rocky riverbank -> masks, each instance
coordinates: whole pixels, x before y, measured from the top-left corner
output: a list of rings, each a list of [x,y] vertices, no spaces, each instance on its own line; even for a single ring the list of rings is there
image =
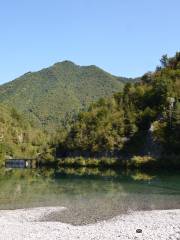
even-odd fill
[[[46,219],[49,214],[53,215],[60,211],[65,211],[66,209],[62,207],[48,207],[44,208],[23,209],[15,210],[0,210],[0,239],[7,240],[50,240],[48,239],[55,240],[74,240],[78,239],[83,240],[101,240],[99,239],[110,240],[120,239],[124,240],[129,239],[144,239],[148,240],[167,239],[180,239],[180,210],[159,210],[149,211],[129,212],[129,214],[123,214],[109,220],[99,222],[95,224],[91,224],[82,226],[75,226],[64,223],[52,221],[42,221],[42,219]],[[141,229],[143,232],[138,233],[137,229]]]

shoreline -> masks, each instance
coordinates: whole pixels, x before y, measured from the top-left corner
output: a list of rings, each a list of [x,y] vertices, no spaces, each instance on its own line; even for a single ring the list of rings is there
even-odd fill
[[[130,212],[126,214],[119,215],[111,219],[98,222],[98,223],[79,226],[74,226],[70,224],[58,222],[42,221],[42,219],[47,217],[50,214],[54,214],[57,212],[67,210],[63,207],[42,207],[38,208],[23,209],[11,210],[0,210],[0,239],[13,240],[25,240],[23,239],[32,240],[54,240],[58,239],[67,240],[74,240],[78,239],[87,240],[91,239],[98,240],[106,240],[123,239],[121,240],[132,239],[180,239],[180,209],[168,210],[158,210],[146,211]],[[137,233],[135,229],[142,229],[142,233]]]

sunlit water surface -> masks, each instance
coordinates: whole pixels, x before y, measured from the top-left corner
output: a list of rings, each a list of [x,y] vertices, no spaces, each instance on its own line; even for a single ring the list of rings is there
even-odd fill
[[[85,169],[87,168],[75,169],[38,169],[30,170],[16,169],[12,170],[0,169],[0,209],[11,209],[50,206],[62,206],[67,207],[67,210],[52,214],[41,220],[56,221],[70,223],[75,225],[91,223],[101,220],[108,219],[123,213],[127,213],[130,211],[160,209],[171,209],[180,208],[180,174],[177,172],[158,172],[154,173],[134,172],[117,172],[113,170]]]

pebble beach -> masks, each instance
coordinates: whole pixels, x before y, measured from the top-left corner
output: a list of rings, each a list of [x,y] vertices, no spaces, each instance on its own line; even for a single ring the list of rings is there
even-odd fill
[[[168,239],[180,239],[180,210],[160,210],[146,211],[130,212],[127,214],[122,214],[108,220],[99,221],[97,223],[79,226],[75,226],[70,224],[58,222],[51,219],[49,222],[47,217],[50,213],[51,216],[57,212],[62,211],[62,214],[65,214],[66,208],[62,207],[45,207],[41,208],[24,209],[10,210],[0,210],[0,240],[50,240],[77,240],[75,239],[84,240],[111,240],[120,239],[124,240],[129,239],[149,239],[155,240],[159,239],[163,240]],[[42,220],[46,218],[46,221]]]

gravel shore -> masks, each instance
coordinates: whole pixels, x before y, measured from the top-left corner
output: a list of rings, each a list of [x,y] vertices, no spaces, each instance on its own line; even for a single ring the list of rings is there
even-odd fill
[[[158,210],[148,211],[130,212],[105,221],[101,221],[95,224],[92,224],[80,226],[75,226],[65,223],[48,221],[46,222],[41,220],[49,215],[61,211],[65,211],[66,209],[62,207],[47,207],[43,208],[24,209],[14,210],[0,210],[0,239],[3,240],[53,240],[57,239],[60,240],[98,240],[102,239],[105,240],[120,239],[124,240],[129,239],[136,239],[157,240],[159,239],[163,240],[168,239],[180,239],[180,210]],[[141,233],[136,232],[137,229],[142,229]]]

